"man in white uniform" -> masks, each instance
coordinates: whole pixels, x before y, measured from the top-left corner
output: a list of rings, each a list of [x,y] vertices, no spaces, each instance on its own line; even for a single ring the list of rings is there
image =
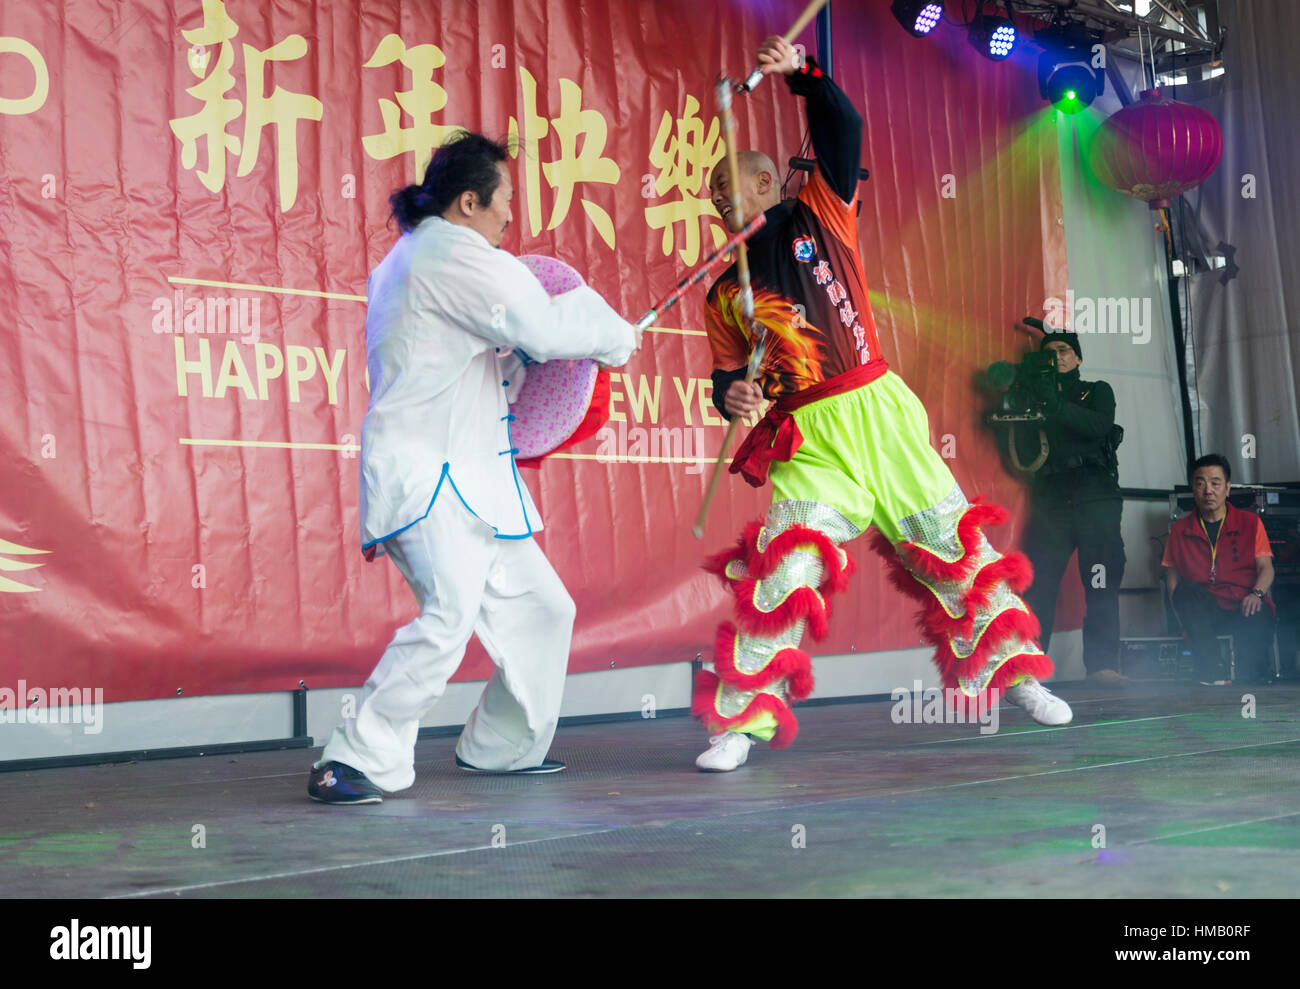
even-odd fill
[[[369,278],[366,336],[371,395],[362,430],[360,505],[363,549],[368,557],[387,554],[411,586],[422,612],[398,631],[366,683],[366,695],[357,714],[336,728],[309,776],[309,796],[330,803],[372,803],[412,785],[418,722],[433,706],[461,661],[471,633],[478,637],[497,667],[457,744],[456,764],[466,771],[539,773],[563,770],[564,764],[546,759],[560,708],[576,606],[532,537],[543,525],[515,464],[508,403],[522,384],[525,371],[515,347],[536,361],[588,357],[610,366],[623,365],[639,344],[639,333],[587,286],[551,298],[525,266],[499,246],[510,217],[512,190],[505,147],[476,134],[461,133],[435,152],[422,183],[397,191],[389,200],[404,234]]]

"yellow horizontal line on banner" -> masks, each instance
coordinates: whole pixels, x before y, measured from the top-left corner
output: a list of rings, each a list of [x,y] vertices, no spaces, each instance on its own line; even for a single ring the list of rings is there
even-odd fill
[[[171,283],[258,291],[280,294],[305,296],[348,301],[367,302],[367,296],[358,295],[324,292],[313,290],[297,289],[248,283],[238,283],[170,276],[166,279]]]
[[[713,463],[716,457],[700,458],[668,458],[637,456],[614,456],[594,454],[581,454],[555,453],[548,457],[562,459],[598,461],[608,463],[698,463],[702,464]],[[731,457],[724,462],[731,463]]]
[[[291,442],[285,441],[253,441],[189,438],[181,437],[179,441],[181,445],[322,450],[344,451],[360,451],[360,445]],[[667,458],[634,456],[612,457],[606,455],[554,453],[548,456],[561,459],[599,461],[609,463],[712,463],[717,458]],[[732,459],[728,458],[725,462],[730,463]]]
[[[171,283],[256,291],[278,294],[294,295],[361,302],[367,302],[367,297],[363,295],[323,292],[315,290],[300,289],[244,283],[226,282],[175,276],[169,276],[167,280]],[[688,335],[707,336],[706,331],[654,326],[650,326],[647,331],[652,332]]]
[[[183,445],[266,448],[301,449],[315,450],[350,451],[360,451],[361,447],[357,445],[276,441],[255,441],[187,438],[183,437],[178,440]]]

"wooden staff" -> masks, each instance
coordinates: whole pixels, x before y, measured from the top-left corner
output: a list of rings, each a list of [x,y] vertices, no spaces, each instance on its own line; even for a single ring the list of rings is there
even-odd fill
[[[782,36],[784,41],[788,43],[792,42],[829,0],[813,0],[806,7],[790,29]],[[738,88],[742,92],[751,92],[761,81],[764,75],[762,66],[760,64]]]
[[[638,331],[643,331],[653,325],[664,312],[677,302],[688,289],[701,280],[720,264],[732,249],[742,244],[761,228],[766,222],[765,214],[759,213],[741,230],[733,235],[707,258],[695,271],[678,282],[674,289],[660,301],[635,324]]]
[[[732,203],[731,223],[733,230],[740,230],[744,225],[740,178],[735,138],[735,125],[732,113],[732,80],[724,77],[717,85],[717,96],[724,137],[728,174]],[[754,381],[761,366],[765,345],[765,327],[755,325],[753,294],[748,263],[747,246],[743,241],[737,247],[737,272],[742,305],[743,325],[748,329],[753,348],[748,365],[745,380],[747,384]],[[697,539],[702,539],[707,516],[718,486],[728,450],[740,420],[738,415],[731,419],[699,512],[692,531]]]

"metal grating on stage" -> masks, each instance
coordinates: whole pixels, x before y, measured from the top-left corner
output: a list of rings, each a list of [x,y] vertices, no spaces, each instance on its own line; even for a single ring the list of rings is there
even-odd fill
[[[889,701],[803,708],[800,739],[783,753],[756,745],[746,766],[731,774],[700,774],[691,764],[706,740],[693,720],[678,718],[561,728],[551,755],[569,762],[568,772],[535,779],[461,774],[452,764],[452,737],[419,742],[416,786],[377,805],[343,808],[311,803],[304,792],[312,752],[271,752],[15,773],[0,778],[5,812],[0,823],[0,895],[7,897],[599,897],[612,896],[987,897],[1291,897],[1300,861],[1300,684],[1222,688],[1137,684],[1110,693],[1076,683],[1058,690],[1075,707],[1076,723],[1060,730],[1037,727],[1018,708],[1001,707],[999,732],[982,736],[975,725],[894,724]],[[1243,694],[1255,697],[1255,717],[1243,717]]]

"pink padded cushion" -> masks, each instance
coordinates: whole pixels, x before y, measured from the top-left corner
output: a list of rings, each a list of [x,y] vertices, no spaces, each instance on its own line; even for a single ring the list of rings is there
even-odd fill
[[[520,459],[537,457],[555,450],[569,438],[583,421],[590,405],[599,368],[596,362],[588,359],[556,360],[528,366],[525,382],[510,410],[516,417],[511,434]],[[551,297],[581,286],[586,283],[576,270],[558,259],[538,255],[525,255],[518,259],[533,272]]]

